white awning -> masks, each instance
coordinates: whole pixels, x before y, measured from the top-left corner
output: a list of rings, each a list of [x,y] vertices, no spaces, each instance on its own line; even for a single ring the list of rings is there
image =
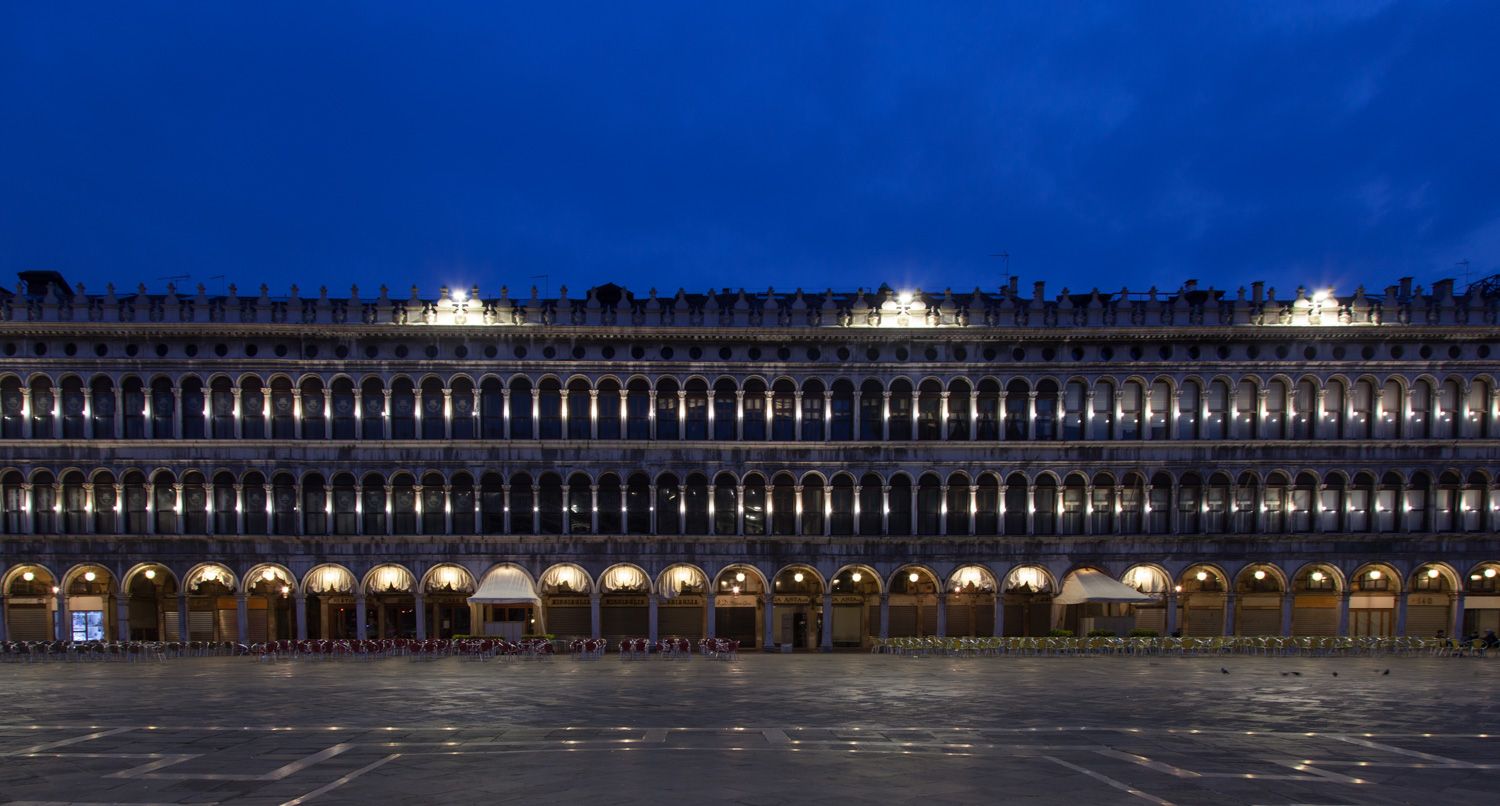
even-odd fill
[[[485,578],[477,591],[467,601],[477,604],[530,604],[539,603],[539,598],[535,593],[529,579],[523,571],[514,567],[503,567],[492,570]]]
[[[1156,601],[1156,597],[1145,594],[1102,573],[1091,569],[1081,569],[1071,574],[1064,582],[1061,593],[1053,599],[1053,605],[1064,605],[1091,602],[1124,603],[1143,603]]]

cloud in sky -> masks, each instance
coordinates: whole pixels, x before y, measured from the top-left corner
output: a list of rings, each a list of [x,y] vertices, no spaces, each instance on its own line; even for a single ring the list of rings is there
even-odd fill
[[[1189,277],[1226,288],[1251,282],[1383,287],[1402,275],[1430,282],[1469,258],[1476,278],[1500,270],[1500,106],[1492,102],[1500,56],[1489,40],[1500,12],[1492,3],[1413,4],[798,4],[548,7],[345,5],[3,7],[0,21],[0,272],[53,267],[95,289],[187,274],[196,282],[335,288],[479,283],[487,292],[544,282],[579,289],[612,279],[635,288],[938,286],[999,286],[1003,250],[1024,282],[1045,278],[1057,288],[1176,286]]]

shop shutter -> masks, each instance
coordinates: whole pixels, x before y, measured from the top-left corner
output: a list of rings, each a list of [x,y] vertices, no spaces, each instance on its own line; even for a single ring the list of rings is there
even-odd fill
[[[680,637],[694,639],[703,638],[703,619],[704,609],[700,607],[665,607],[658,610],[658,629],[660,637]]]
[[[592,625],[591,608],[586,606],[547,607],[545,614],[547,632],[566,639],[591,637]]]
[[[1294,607],[1292,631],[1294,636],[1334,636],[1337,632],[1339,613],[1338,608],[1320,607]]]
[[[1407,612],[1406,633],[1410,636],[1429,638],[1434,637],[1440,629],[1447,635],[1451,628],[1449,607],[1445,605],[1410,605]]]
[[[894,637],[908,637],[916,635],[917,623],[917,608],[912,605],[893,605],[888,605],[889,617],[889,636]]]
[[[53,620],[49,609],[44,606],[14,606],[8,607],[9,627],[9,639],[17,641],[43,641],[52,639]]]
[[[1185,610],[1186,620],[1184,635],[1202,637],[1223,635],[1224,612],[1222,608],[1189,608]]]
[[[1241,608],[1238,612],[1236,634],[1243,636],[1279,636],[1281,632],[1281,610],[1277,608]]]

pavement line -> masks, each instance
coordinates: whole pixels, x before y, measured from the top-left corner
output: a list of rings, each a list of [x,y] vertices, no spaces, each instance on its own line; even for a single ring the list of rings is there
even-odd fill
[[[383,757],[363,767],[353,771],[333,781],[294,799],[285,802],[280,806],[299,806],[313,799],[347,783],[364,774],[402,756],[398,753]]]
[[[1436,762],[1454,767],[1467,768],[1476,767],[1473,763],[1371,741],[1366,739],[1345,735],[1329,734],[1330,738],[1368,748],[1405,756]]]
[[[135,728],[123,727],[101,730],[89,734],[41,744],[27,748],[2,754],[6,756],[14,756],[40,753],[57,748],[118,734],[133,730]]]
[[[760,731],[768,744],[773,745],[782,745],[789,744],[791,741],[783,729],[769,728]]]
[[[1159,806],[1174,806],[1171,802],[1142,791],[1115,779],[1097,772],[1054,756],[1042,756],[1040,757],[1064,767],[1086,775],[1114,788],[1148,801]]]

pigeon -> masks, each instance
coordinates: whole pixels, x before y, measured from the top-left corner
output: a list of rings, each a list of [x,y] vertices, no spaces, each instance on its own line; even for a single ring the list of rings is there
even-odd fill
[[[1388,668],[1382,672],[1382,676],[1388,676],[1390,673],[1390,669]]]
[[[1287,676],[1288,676],[1289,673],[1284,671],[1279,674],[1284,677]]]
[[[1332,676],[1337,677],[1338,675],[1338,671],[1337,673],[1336,671],[1332,673]]]
[[[1301,672],[1294,671],[1291,673],[1295,676],[1302,676]]]
[[[1227,668],[1221,667],[1221,670],[1220,668],[1221,673],[1226,675],[1230,674],[1229,670]]]

